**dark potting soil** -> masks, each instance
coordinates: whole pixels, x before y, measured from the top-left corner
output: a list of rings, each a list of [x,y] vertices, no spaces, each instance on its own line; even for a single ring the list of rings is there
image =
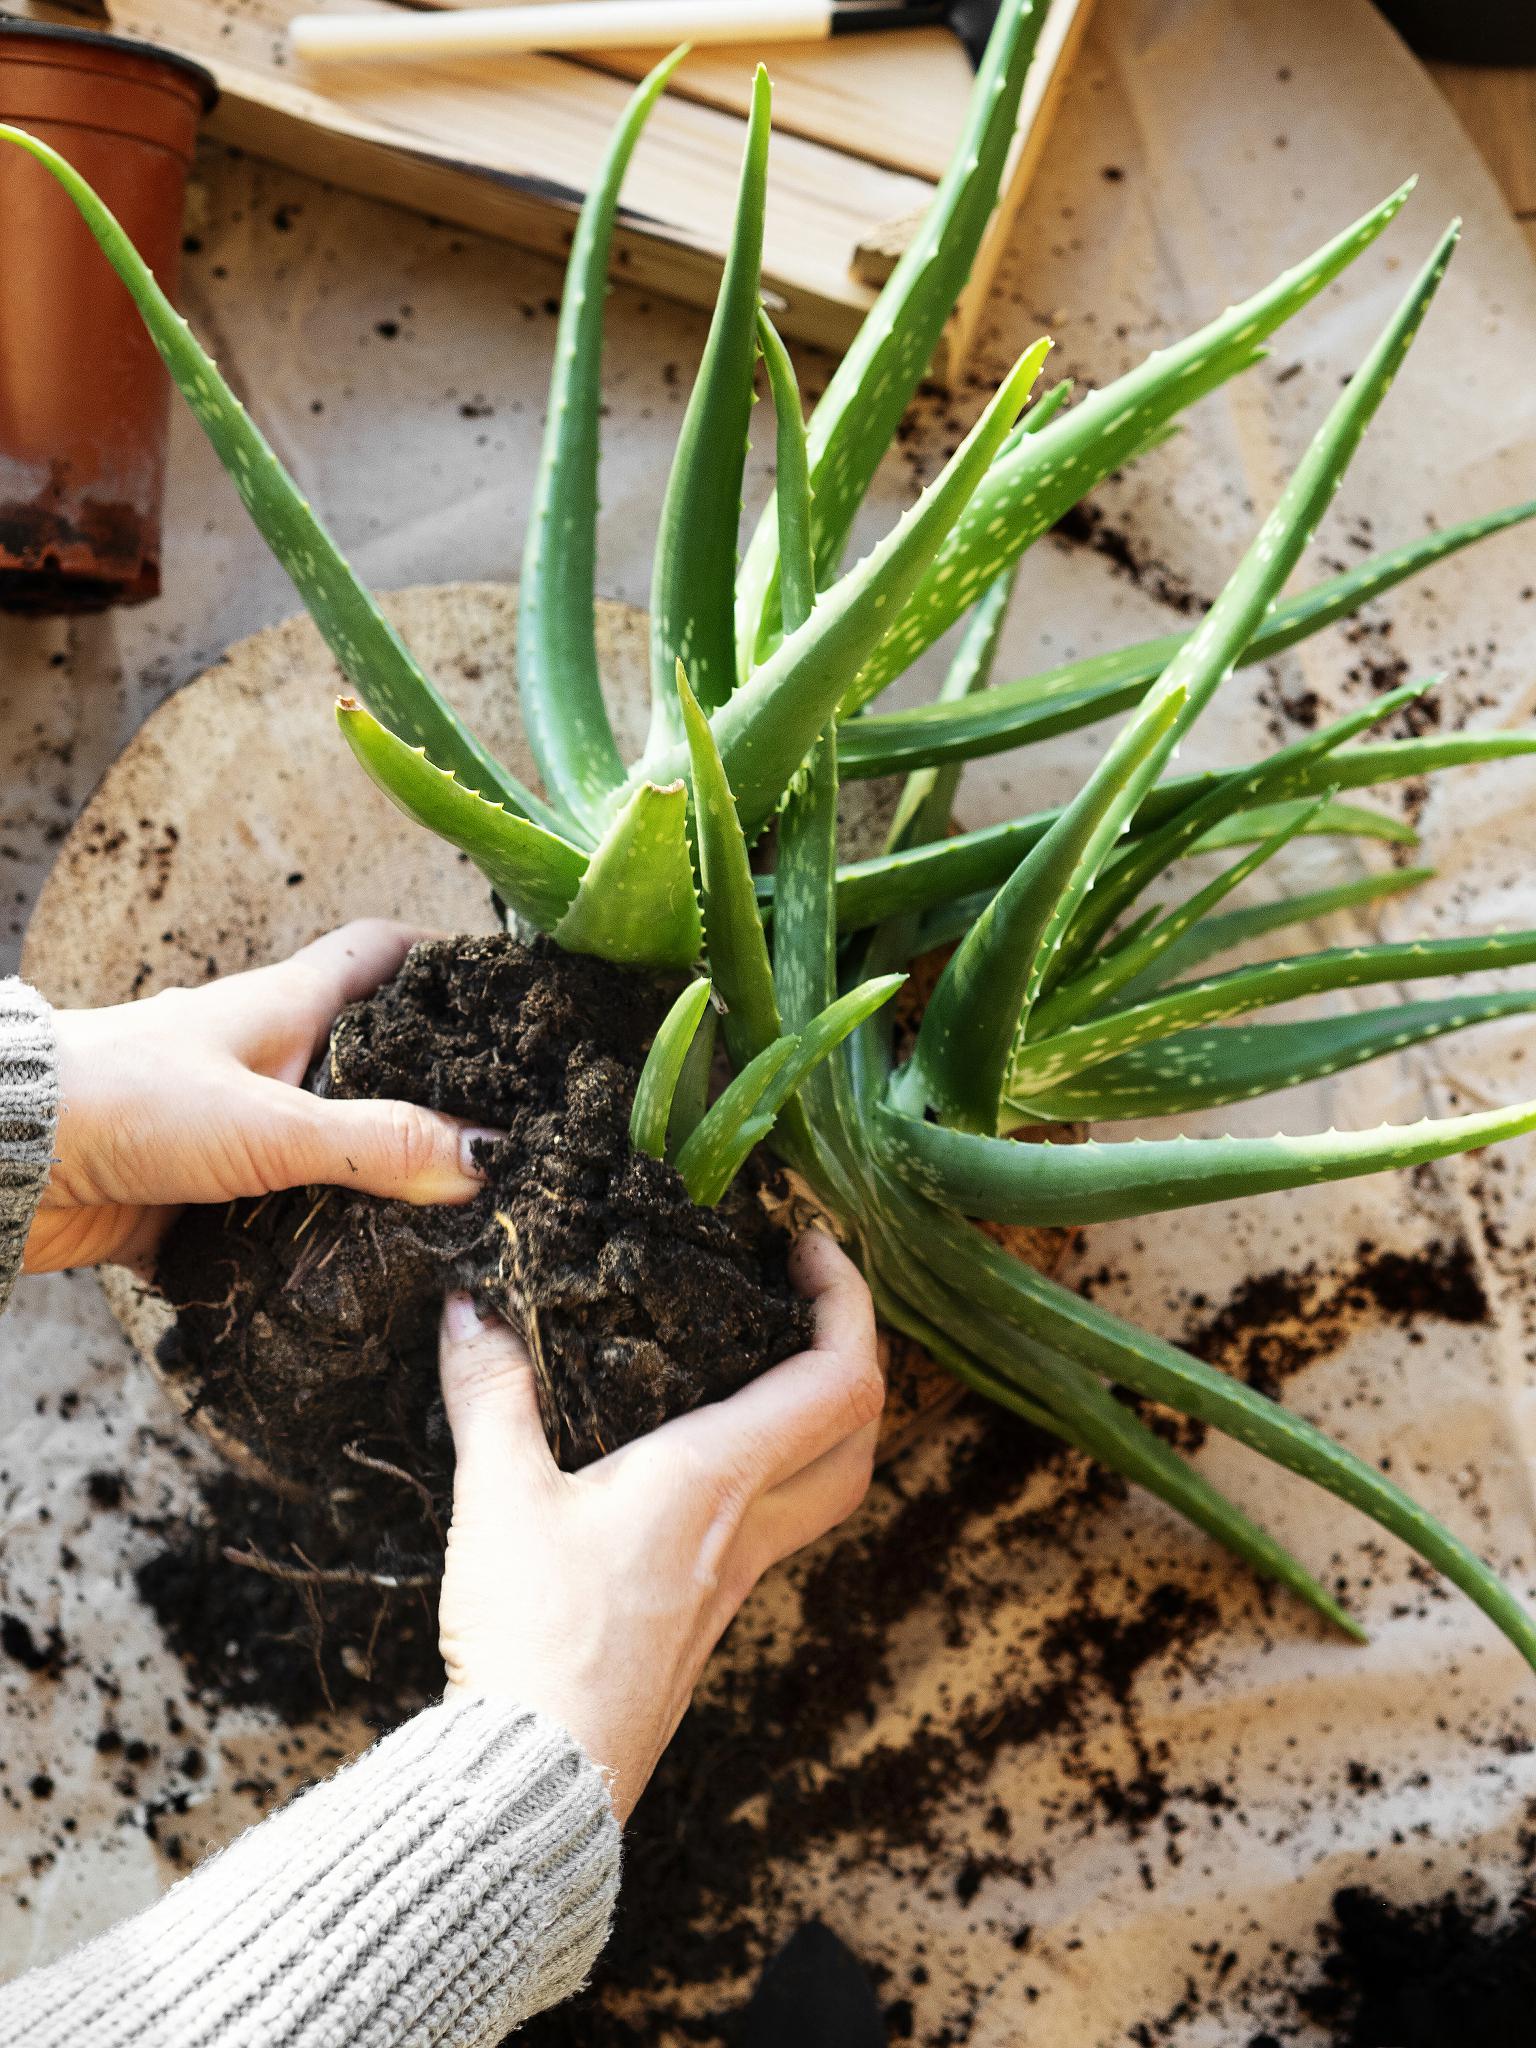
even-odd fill
[[[1529,2048],[1536,2014],[1536,1906],[1524,1899],[1503,1912],[1487,1897],[1447,1894],[1417,1905],[1398,1905],[1366,1888],[1351,1887],[1334,1895],[1332,1921],[1323,1929],[1320,1975],[1293,1994],[1296,2017],[1324,2029],[1334,2048],[1445,2048],[1454,2043],[1476,2043],[1478,2048]],[[1254,2035],[1248,2048],[1280,2048],[1284,2032]]]
[[[439,1550],[449,1494],[451,1451],[437,1386],[436,1333],[443,1294],[463,1286],[520,1330],[536,1363],[546,1431],[563,1465],[573,1469],[685,1410],[728,1393],[808,1341],[809,1311],[786,1277],[786,1240],[757,1200],[751,1173],[717,1209],[695,1207],[672,1168],[630,1150],[627,1127],[635,1084],[667,995],[649,976],[494,936],[421,944],[386,988],[342,1013],[312,1084],[323,1095],[405,1099],[505,1133],[479,1148],[488,1186],[465,1208],[420,1208],[316,1187],[186,1214],[165,1242],[156,1277],[177,1313],[161,1361],[194,1395],[195,1405],[282,1479],[323,1493],[340,1534],[387,1571]]]

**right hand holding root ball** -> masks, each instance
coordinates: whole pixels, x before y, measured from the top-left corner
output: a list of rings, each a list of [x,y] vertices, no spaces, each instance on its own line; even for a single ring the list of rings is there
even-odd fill
[[[868,1489],[884,1395],[870,1295],[858,1270],[826,1233],[811,1231],[792,1250],[791,1276],[815,1306],[815,1342],[724,1401],[689,1412],[578,1472],[561,1472],[546,1444],[528,1352],[504,1323],[483,1320],[467,1295],[452,1296],[445,1309],[441,1351],[442,1386],[457,1457],[453,1510],[440,1606],[440,1638],[450,1692],[508,1697],[556,1718],[609,1775],[615,1812],[625,1820],[684,1714],[707,1658],[747,1594],[770,1566],[828,1531],[853,1511]]]

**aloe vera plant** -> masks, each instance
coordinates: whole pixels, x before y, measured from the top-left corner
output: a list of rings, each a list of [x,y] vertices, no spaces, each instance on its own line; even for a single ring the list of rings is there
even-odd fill
[[[593,624],[602,294],[622,175],[676,56],[640,85],[585,204],[572,251],[521,581],[520,692],[542,794],[500,766],[438,696],[93,192],[41,141],[8,129],[66,188],[139,306],[162,355],[351,682],[337,721],[358,762],[399,807],[476,862],[513,918],[566,948],[689,980],[656,1036],[633,1106],[633,1147],[674,1164],[697,1202],[717,1201],[752,1145],[766,1137],[837,1218],[862,1260],[881,1313],[974,1389],[1142,1484],[1352,1635],[1359,1630],[1318,1581],[1116,1397],[1121,1388],[1199,1419],[1358,1507],[1451,1577],[1536,1665],[1536,1626],[1492,1571],[1373,1465],[1268,1399],[1054,1283],[973,1227],[970,1218],[1062,1226],[1312,1184],[1444,1157],[1536,1128],[1536,1103],[1349,1134],[1067,1142],[1062,1123],[1100,1125],[1235,1102],[1536,1005],[1533,993],[1460,994],[1291,1023],[1244,1021],[1293,998],[1536,961],[1536,933],[1335,949],[1207,971],[1248,938],[1385,897],[1423,874],[1403,871],[1241,908],[1226,899],[1300,832],[1410,840],[1410,831],[1350,799],[1396,779],[1536,750],[1527,732],[1363,738],[1415,692],[1397,692],[1245,767],[1171,775],[1178,745],[1238,667],[1275,655],[1432,563],[1536,511],[1526,504],[1411,542],[1288,599],[1282,592],[1434,297],[1457,237],[1447,230],[1332,409],[1208,615],[1192,630],[993,685],[998,633],[1019,558],[1094,484],[1160,440],[1187,407],[1260,360],[1266,341],[1382,234],[1409,196],[1406,186],[1245,302],[1074,405],[1062,386],[1030,400],[1050,344],[1027,350],[935,481],[863,560],[844,565],[852,522],[970,266],[997,193],[1044,7],[1015,0],[1001,8],[961,142],[930,213],[807,424],[787,352],[763,313],[758,283],[769,142],[769,83],[757,76],[730,254],[665,495],[651,602],[653,720],[641,759],[622,760],[606,710]],[[965,760],[1123,716],[1080,792],[1063,807],[950,837],[956,783]],[[906,777],[885,851],[840,864],[835,836],[839,778]],[[756,360],[761,354],[776,419],[777,486],[739,563],[736,539]],[[951,624],[970,619],[935,702],[895,713],[865,710]],[[908,1050],[898,1059],[886,1001],[917,953],[954,944]],[[711,1106],[704,1088],[717,1013],[735,1078]],[[1181,863],[1228,848],[1233,857],[1216,879],[1180,892]]]

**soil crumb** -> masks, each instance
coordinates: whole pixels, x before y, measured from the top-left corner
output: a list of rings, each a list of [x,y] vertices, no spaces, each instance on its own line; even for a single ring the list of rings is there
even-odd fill
[[[1323,1954],[1319,1978],[1293,1994],[1297,2018],[1324,2029],[1334,2048],[1444,2048],[1448,2042],[1476,2042],[1479,2048],[1528,2048],[1536,2004],[1536,1903],[1524,1897],[1502,1912],[1490,1898],[1449,1893],[1416,1906],[1399,1905],[1366,1888],[1352,1886],[1334,1895],[1332,1921],[1322,1930]],[[1281,2030],[1252,2036],[1248,2048],[1280,2048],[1290,2029],[1277,2020]]]
[[[808,1341],[809,1313],[787,1278],[784,1236],[769,1222],[748,1172],[718,1208],[697,1208],[671,1167],[630,1151],[627,1126],[635,1083],[668,994],[653,979],[589,959],[498,937],[419,945],[391,984],[342,1014],[312,1085],[322,1095],[406,1099],[507,1134],[479,1148],[487,1189],[467,1207],[421,1209],[321,1187],[186,1214],[165,1244],[156,1277],[178,1314],[161,1361],[200,1410],[284,1481],[325,1492],[334,1524],[392,1552],[392,1571],[439,1549],[452,1460],[436,1379],[436,1331],[443,1294],[464,1286],[523,1334],[538,1371],[546,1431],[563,1465],[575,1469],[682,1411],[726,1394]]]
[[[1457,1238],[1408,1253],[1383,1249],[1367,1240],[1356,1245],[1353,1266],[1341,1275],[1312,1265],[1274,1270],[1248,1278],[1220,1308],[1210,1313],[1202,1296],[1193,1298],[1197,1317],[1181,1341],[1200,1358],[1231,1371],[1257,1389],[1277,1399],[1285,1382],[1306,1366],[1338,1349],[1355,1327],[1391,1322],[1411,1345],[1423,1342],[1420,1319],[1431,1318],[1469,1327],[1487,1325],[1492,1314],[1469,1243]]]

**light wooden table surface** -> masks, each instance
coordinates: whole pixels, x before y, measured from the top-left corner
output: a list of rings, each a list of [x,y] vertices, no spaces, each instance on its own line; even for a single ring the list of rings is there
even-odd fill
[[[1536,68],[1500,69],[1439,64],[1428,67],[1496,176],[1531,247],[1536,253]]]

